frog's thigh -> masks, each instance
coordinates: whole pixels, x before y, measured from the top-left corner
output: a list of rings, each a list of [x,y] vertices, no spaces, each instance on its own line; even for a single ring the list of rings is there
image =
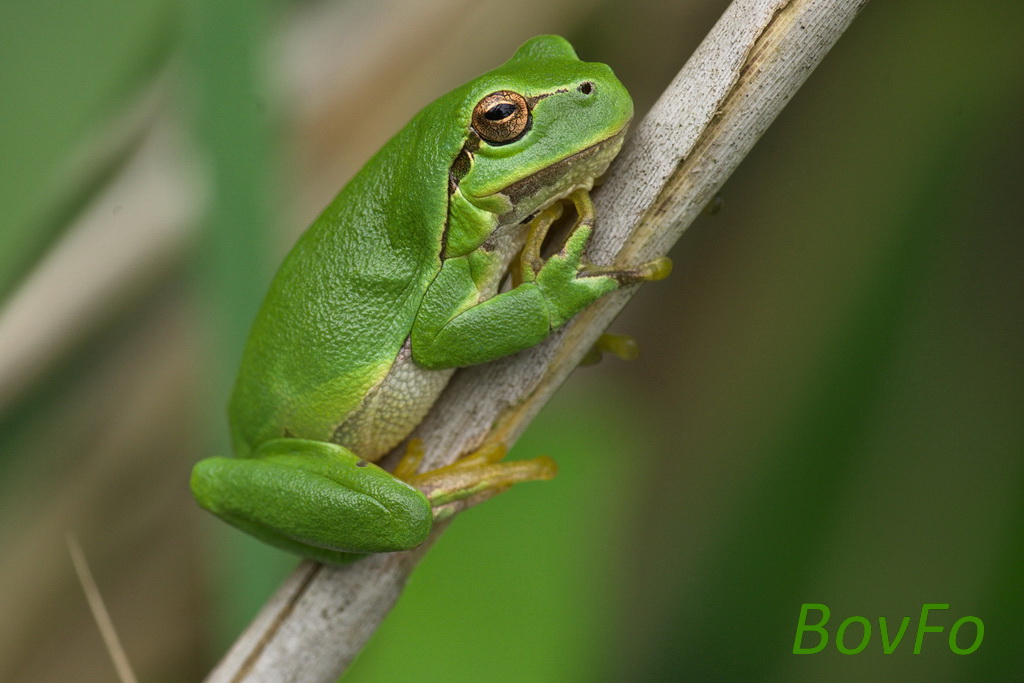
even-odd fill
[[[210,458],[199,462],[193,471],[192,488],[201,505],[239,528],[283,548],[335,563],[347,560],[339,553],[373,553],[408,549],[419,545],[429,534],[432,523],[431,505],[421,492],[340,446],[324,442],[285,438],[266,442],[249,458]]]

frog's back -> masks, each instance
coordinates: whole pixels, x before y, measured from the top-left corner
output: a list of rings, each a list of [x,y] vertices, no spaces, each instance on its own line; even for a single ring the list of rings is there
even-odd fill
[[[338,425],[387,374],[407,338],[424,292],[438,269],[448,202],[447,189],[448,169],[461,147],[461,137],[448,140],[431,133],[456,104],[442,98],[420,113],[364,166],[299,240],[278,271],[252,329],[229,410],[236,453],[243,455],[261,442],[284,435],[329,441]]]

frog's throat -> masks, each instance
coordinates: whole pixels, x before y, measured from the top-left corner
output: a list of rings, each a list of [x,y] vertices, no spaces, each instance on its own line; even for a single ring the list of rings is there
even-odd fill
[[[563,159],[509,184],[497,193],[507,197],[515,212],[518,207],[531,206],[529,212],[533,212],[555,199],[565,196],[578,186],[592,184],[593,179],[604,173],[621,148],[624,136],[625,127],[617,133]],[[499,219],[503,223],[507,221]]]
[[[604,173],[621,148],[628,126],[628,122],[614,134],[545,167],[510,183],[499,190],[477,198],[467,197],[471,203],[478,206],[482,203],[493,206],[495,199],[501,200],[499,204],[510,208],[498,216],[498,226],[518,223],[538,211],[567,196],[578,187],[591,188],[594,179]]]

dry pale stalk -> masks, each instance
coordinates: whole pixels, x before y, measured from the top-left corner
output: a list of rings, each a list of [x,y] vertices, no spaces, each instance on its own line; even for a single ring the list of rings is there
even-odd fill
[[[590,251],[594,261],[632,263],[665,253],[709,201],[822,58],[843,33],[868,0],[738,0],[731,5],[632,136],[595,199],[601,223]],[[396,601],[409,574],[430,543],[410,552],[373,556],[343,568],[328,568],[305,561],[275,594],[213,672],[208,681],[333,681],[343,672]],[[608,296],[578,315],[564,328],[537,347],[503,360],[460,371],[415,435],[425,440],[428,466],[442,465],[473,449],[490,434],[511,444],[635,291],[627,288]]]

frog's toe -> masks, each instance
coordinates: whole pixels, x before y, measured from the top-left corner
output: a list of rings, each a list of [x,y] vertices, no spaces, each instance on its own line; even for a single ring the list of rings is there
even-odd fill
[[[604,353],[609,353],[623,360],[629,361],[634,360],[639,356],[639,346],[634,338],[628,335],[609,333],[603,333],[579,363],[583,366],[594,365],[601,361]]]
[[[671,274],[673,266],[671,259],[663,256],[630,268],[621,269],[615,267],[588,265],[581,272],[581,277],[609,277],[615,279],[620,286],[642,282],[656,281],[665,279]]]

